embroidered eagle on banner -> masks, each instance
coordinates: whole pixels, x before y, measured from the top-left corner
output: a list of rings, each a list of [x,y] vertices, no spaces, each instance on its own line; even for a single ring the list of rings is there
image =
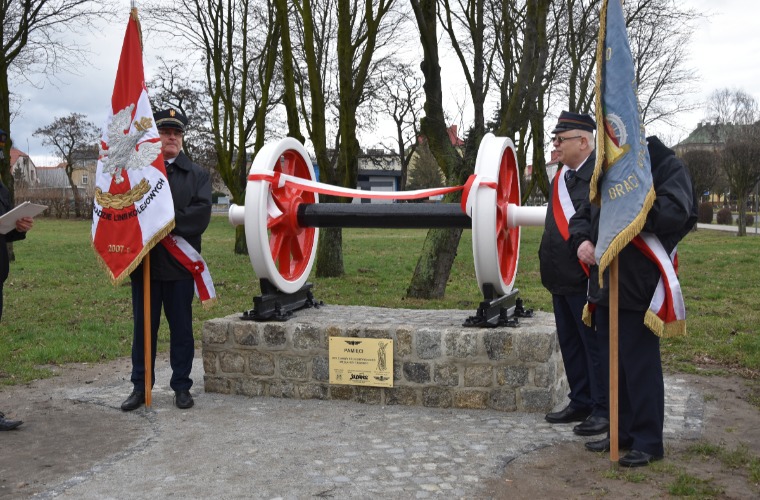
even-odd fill
[[[112,175],[117,185],[124,181],[122,170],[139,170],[153,163],[160,153],[161,149],[161,142],[140,142],[151,127],[143,124],[145,117],[135,123],[134,130],[132,126],[132,113],[136,104],[131,104],[114,115],[107,127],[109,142],[105,149],[100,150],[103,172]]]

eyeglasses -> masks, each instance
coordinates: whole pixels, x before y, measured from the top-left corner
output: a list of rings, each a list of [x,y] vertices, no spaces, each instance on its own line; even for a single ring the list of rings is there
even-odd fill
[[[159,135],[170,136],[176,136],[181,137],[184,135],[182,131],[176,129],[170,128],[162,128],[158,130],[159,134]]]
[[[573,139],[581,138],[583,136],[580,135],[576,136],[566,137],[556,136],[552,138],[552,143],[557,143],[562,144],[566,141]]]

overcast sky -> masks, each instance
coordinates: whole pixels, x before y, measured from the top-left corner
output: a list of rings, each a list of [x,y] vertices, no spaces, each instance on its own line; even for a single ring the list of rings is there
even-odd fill
[[[24,99],[22,113],[13,120],[11,133],[16,147],[30,154],[38,165],[48,165],[54,163],[39,157],[52,155],[52,151],[42,146],[41,140],[32,135],[36,129],[48,125],[57,117],[63,117],[73,112],[84,113],[90,121],[102,126],[108,110],[120,52],[128,16],[129,2],[123,0],[125,6],[123,20],[92,34],[90,48],[93,54],[93,67],[80,69],[80,75],[59,75],[62,81],[56,86],[46,83],[43,89],[25,87],[12,89]],[[760,48],[760,17],[755,14],[757,2],[752,0],[683,0],[683,5],[692,7],[710,16],[700,23],[692,37],[690,66],[696,69],[700,77],[698,84],[701,93],[693,96],[696,101],[705,101],[712,91],[721,88],[737,88],[746,91],[760,102],[760,65],[756,63]],[[702,112],[693,112],[679,117],[681,130],[651,128],[646,132],[659,134],[668,142],[681,140],[703,119]],[[158,50],[149,33],[144,32],[146,79],[151,80]]]

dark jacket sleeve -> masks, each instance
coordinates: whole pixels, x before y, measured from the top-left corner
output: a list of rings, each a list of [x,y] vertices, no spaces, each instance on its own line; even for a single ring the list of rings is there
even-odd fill
[[[579,246],[586,240],[593,242],[596,240],[596,235],[593,230],[592,220],[594,214],[593,209],[598,211],[598,207],[592,204],[588,198],[580,204],[575,213],[569,222],[569,232],[570,236],[569,241],[572,251],[576,256]]]
[[[27,233],[25,232],[21,232],[15,229],[6,233],[5,238],[6,242],[11,242],[25,239]]]
[[[656,200],[648,213],[643,230],[655,234],[669,254],[678,243],[692,228],[696,220],[696,200],[688,172],[683,164],[672,151],[665,146],[655,137],[647,138],[651,162],[652,180],[656,195]],[[619,305],[620,309],[643,311],[648,308],[660,277],[659,268],[633,245],[629,243],[618,253],[619,265]],[[608,302],[608,289],[609,271],[605,269],[603,289],[598,287],[598,266],[592,266],[589,293],[589,301],[607,306]],[[599,209],[591,206],[592,241],[596,241],[598,234]]]
[[[175,206],[175,227],[172,233],[185,238],[199,237],[207,228],[211,218],[212,196],[211,183],[209,173],[195,165],[190,171],[187,178],[189,199],[186,205]]]
[[[647,216],[643,230],[657,235],[667,252],[671,252],[677,244],[693,227],[697,219],[698,204],[689,173],[681,160],[677,158],[671,150],[666,147],[655,137],[649,137],[648,141],[652,167],[653,185],[655,189],[656,199]]]

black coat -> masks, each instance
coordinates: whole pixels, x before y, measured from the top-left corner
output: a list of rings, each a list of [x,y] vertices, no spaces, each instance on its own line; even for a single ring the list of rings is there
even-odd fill
[[[27,238],[26,237],[26,232],[20,232],[14,229],[5,234],[0,234],[0,283],[6,282],[9,272],[9,256],[7,248],[7,243]],[[10,192],[0,180],[0,217],[13,208],[11,203]]]
[[[569,241],[564,240],[557,226],[553,213],[554,197],[550,194],[547,209],[544,231],[539,249],[540,273],[543,286],[552,294],[563,295],[572,295],[585,294],[587,290],[587,277],[579,262],[578,258]],[[589,183],[593,173],[596,156],[593,152],[583,165],[567,183],[568,190],[571,200],[576,211],[589,198]],[[550,193],[553,193],[553,181],[550,186]]]
[[[201,251],[201,237],[210,222],[212,201],[211,196],[211,183],[209,174],[199,166],[192,161],[181,151],[173,163],[167,167],[167,175],[172,195],[175,214],[175,227],[171,233],[182,237],[199,252]],[[151,280],[171,281],[192,278],[191,273],[186,269],[159,243],[150,252]],[[131,273],[133,278],[142,276],[142,264]]]
[[[683,237],[692,229],[697,219],[697,201],[689,173],[680,159],[656,137],[649,137],[647,140],[656,199],[648,214],[642,230],[656,235],[669,255]],[[629,243],[619,254],[619,308],[628,310],[647,311],[660,277],[658,266]],[[600,208],[586,201],[571,220],[570,227],[572,248],[576,253],[579,246],[586,240],[597,242]],[[589,285],[589,302],[608,306],[609,269],[605,270],[604,287],[599,289],[598,266],[591,266]]]

